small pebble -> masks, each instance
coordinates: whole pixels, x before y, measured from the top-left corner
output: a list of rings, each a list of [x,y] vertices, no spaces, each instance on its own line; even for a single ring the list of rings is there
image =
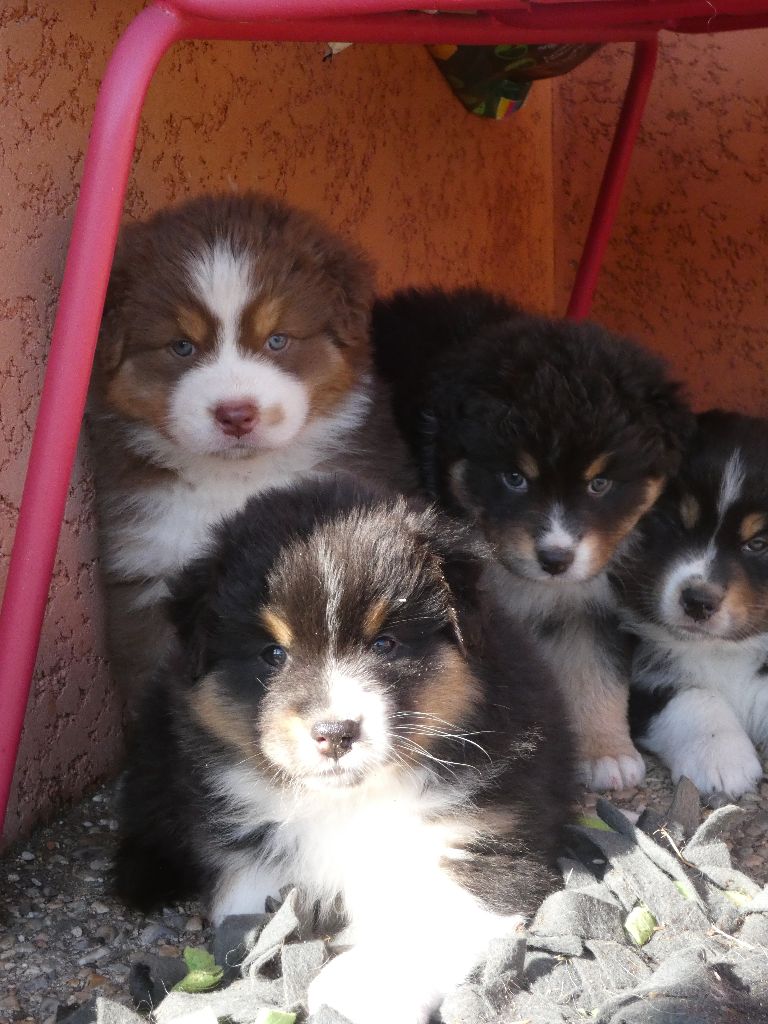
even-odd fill
[[[109,912],[109,907],[100,901],[94,901],[91,906],[93,912],[100,915],[105,914]]]
[[[177,958],[181,956],[180,950],[176,947],[168,944],[164,944],[158,947],[158,953],[162,956],[172,957]]]
[[[109,947],[101,946],[90,950],[77,959],[77,965],[82,966],[100,961],[110,953]]]
[[[35,855],[30,851],[23,851],[20,855],[20,857],[23,861],[30,862],[35,859]]]
[[[78,938],[82,937],[83,933],[83,928],[79,926],[75,926],[70,929],[70,933],[73,937]]]
[[[199,932],[203,930],[203,922],[199,916],[195,915],[196,916],[189,917],[185,923],[184,930],[188,932]]]

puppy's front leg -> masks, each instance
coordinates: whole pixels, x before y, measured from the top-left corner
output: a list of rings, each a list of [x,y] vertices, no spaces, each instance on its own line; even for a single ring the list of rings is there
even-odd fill
[[[605,669],[601,671],[596,668],[593,675],[575,688],[570,701],[580,760],[580,773],[587,787],[596,791],[628,788],[641,784],[645,774],[645,763],[630,739],[628,721],[628,687],[617,678],[611,677]]]
[[[218,927],[226,917],[234,915],[250,915],[264,912],[267,897],[279,898],[281,888],[290,881],[248,855],[244,854],[230,856],[223,866],[215,887],[210,913],[211,922]]]
[[[716,694],[697,688],[690,688],[677,693],[651,721],[640,741],[643,747],[658,755],[670,769],[675,782],[683,775],[691,779],[700,791],[707,793],[723,793],[734,799],[756,787],[762,776],[762,766],[752,743],[730,706]]]
[[[309,1007],[311,1014],[327,1004],[356,1024],[425,1024],[446,994],[462,982],[480,960],[492,939],[514,931],[524,923],[520,915],[503,917],[484,910],[475,899],[453,882],[443,879],[441,904],[435,905],[429,897],[417,902],[400,894],[388,911],[400,907],[401,913],[397,919],[381,919],[365,928],[359,944],[329,962],[309,988]]]

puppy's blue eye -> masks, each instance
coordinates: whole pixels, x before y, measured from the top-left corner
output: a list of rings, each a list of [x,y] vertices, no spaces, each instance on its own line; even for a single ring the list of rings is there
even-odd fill
[[[186,358],[192,355],[196,352],[196,346],[186,338],[178,338],[171,342],[169,346],[170,350],[175,354],[183,358]]]
[[[528,489],[528,482],[525,476],[515,470],[511,472],[502,472],[499,477],[507,489],[516,493],[525,493]]]
[[[602,477],[595,477],[589,482],[587,487],[588,493],[597,496],[607,493],[611,488],[613,483],[610,479]]]
[[[287,660],[287,652],[285,648],[279,645],[271,644],[264,648],[261,652],[261,658],[268,664],[274,667],[282,667]]]
[[[767,550],[768,550],[768,538],[762,536],[754,537],[743,545],[742,550],[752,554],[761,554]]]
[[[398,645],[396,640],[388,636],[384,635],[376,638],[371,645],[371,650],[378,655],[387,655],[392,653]]]
[[[269,336],[266,343],[268,348],[273,351],[279,351],[285,349],[288,344],[288,337],[283,334],[276,333]]]

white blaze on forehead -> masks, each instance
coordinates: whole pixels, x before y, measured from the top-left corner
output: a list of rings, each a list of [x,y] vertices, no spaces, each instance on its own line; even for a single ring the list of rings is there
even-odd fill
[[[718,516],[722,520],[730,507],[738,500],[744,483],[745,473],[740,451],[736,448],[729,458],[723,472],[717,506]]]
[[[251,255],[245,251],[235,252],[230,243],[220,239],[211,246],[191,256],[187,265],[189,281],[195,295],[216,319],[218,328],[218,341],[221,346],[237,345],[243,310],[252,299],[254,290]]]

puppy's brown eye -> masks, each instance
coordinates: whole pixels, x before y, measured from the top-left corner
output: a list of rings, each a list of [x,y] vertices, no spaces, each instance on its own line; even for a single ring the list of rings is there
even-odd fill
[[[398,645],[396,640],[389,636],[383,635],[376,638],[371,645],[371,650],[378,655],[388,655],[394,652]]]
[[[288,655],[286,649],[279,645],[271,644],[264,648],[261,652],[260,656],[265,662],[273,667],[282,667],[287,660]]]
[[[524,475],[516,471],[510,472],[501,472],[500,479],[507,489],[515,493],[525,493],[528,489],[528,481]]]
[[[602,477],[594,477],[589,483],[587,489],[590,494],[597,496],[607,493],[611,488],[613,483],[610,479]]]
[[[761,554],[768,550],[768,538],[761,536],[754,537],[743,545],[742,550],[751,554]]]
[[[287,336],[283,334],[276,333],[269,336],[266,343],[268,348],[273,351],[280,351],[286,348],[289,340]]]
[[[170,350],[176,355],[185,358],[192,356],[196,351],[196,347],[189,339],[183,338],[179,338],[171,342],[169,346]]]

